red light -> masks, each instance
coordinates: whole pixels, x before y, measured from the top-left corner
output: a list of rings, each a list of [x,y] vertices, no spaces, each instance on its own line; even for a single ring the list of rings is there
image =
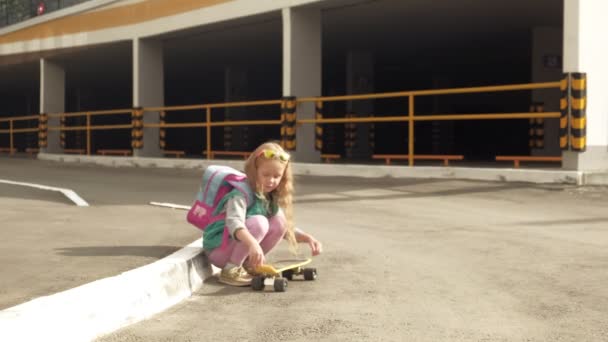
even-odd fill
[[[45,7],[45,6],[44,2],[40,2],[38,5],[37,10],[37,15],[41,15],[44,14],[46,8]]]

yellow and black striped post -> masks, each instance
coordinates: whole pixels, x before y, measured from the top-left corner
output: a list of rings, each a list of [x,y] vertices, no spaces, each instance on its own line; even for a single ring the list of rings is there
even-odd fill
[[[529,148],[544,148],[544,118],[530,118],[529,123],[530,123],[529,134]],[[545,110],[542,103],[535,103],[530,106],[530,112],[537,113],[541,113]]]
[[[48,115],[45,113],[41,113],[39,118],[38,129],[38,147],[41,148],[46,148],[48,145]]]
[[[233,150],[232,149],[233,126],[225,126],[223,130],[223,141],[224,149],[227,151]]]
[[[323,147],[323,128],[322,124],[316,122],[315,127],[315,149],[318,151],[322,151]],[[323,102],[321,101],[317,101],[315,105],[315,119],[320,120],[324,119],[323,118]]]
[[[354,148],[356,144],[355,142],[356,138],[356,124],[354,123],[345,123],[344,126],[344,145],[347,151],[348,150]],[[352,113],[348,113],[344,116],[347,118],[352,118],[356,116]]]
[[[571,88],[571,109],[570,132],[570,145],[572,150],[575,151],[582,152],[586,150],[586,73],[572,73],[570,78]]]
[[[560,104],[560,125],[559,123],[560,148],[563,150],[569,150],[569,144],[568,140],[569,132],[569,96],[570,80],[570,76],[567,72],[563,77],[563,78],[560,82],[560,89],[561,93]]]
[[[63,115],[61,115],[60,120],[60,125],[61,129],[60,134],[60,146],[65,149],[66,145],[65,141],[66,139],[66,132],[64,129],[66,126],[66,117]]]
[[[241,126],[242,138],[242,142],[241,146],[243,147],[245,146],[249,146],[249,138],[250,134],[249,126]]]
[[[137,107],[132,110],[132,140],[131,145],[133,149],[139,149],[143,148],[143,111],[142,107]]]
[[[370,123],[369,130],[369,145],[372,152],[373,154],[375,151],[375,125],[374,123]]]
[[[164,127],[160,127],[159,130],[159,146],[161,150],[165,150],[166,146],[166,140],[165,142],[166,134],[166,130]],[[159,123],[162,125],[166,124],[165,123],[165,118],[166,112],[164,111],[160,111],[159,116]]]
[[[292,151],[296,149],[296,122],[297,118],[296,109],[297,102],[295,96],[291,96],[287,97],[283,97],[281,105],[281,142],[284,149]]]

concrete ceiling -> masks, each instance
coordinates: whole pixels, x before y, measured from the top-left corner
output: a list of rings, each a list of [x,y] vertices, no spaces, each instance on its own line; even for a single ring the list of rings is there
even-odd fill
[[[435,0],[368,0],[331,8],[324,9],[324,29],[341,36],[377,36],[392,32],[398,32],[408,37],[423,37],[432,41],[448,35],[458,34],[479,35],[526,29],[537,26],[562,26],[562,0]]]
[[[462,47],[475,48],[476,43],[499,40],[512,41],[530,33],[531,28],[541,26],[562,27],[563,7],[562,0],[411,0],[334,0],[317,3],[309,7],[320,7],[323,12],[323,52],[326,57],[343,56],[346,49],[369,49],[385,54],[403,54],[423,48],[447,48]],[[257,64],[269,62],[280,64],[282,52],[282,31],[281,14],[277,12],[260,16],[245,18],[189,31],[169,34],[162,37],[165,41],[166,55],[175,65],[202,62],[209,67],[216,67],[225,63],[242,63]]]
[[[178,33],[171,34],[163,37],[165,52],[165,61],[177,68],[191,64],[203,65],[207,68],[216,68],[228,64],[280,64],[282,51],[282,25],[280,13],[272,13],[263,16],[242,19]]]
[[[422,49],[475,49],[482,45],[494,44],[502,40],[505,44],[529,36],[531,28],[541,26],[562,27],[562,0],[431,0],[371,0],[324,10],[323,21],[325,56],[330,59],[342,55],[347,49],[368,49],[383,55],[408,55],[415,54]]]
[[[62,65],[65,69],[69,79],[78,82],[91,82],[97,79],[101,80],[114,79],[118,76],[131,78],[131,60],[132,50],[130,42],[116,43],[94,46],[48,51],[39,54],[15,55],[3,58],[0,64],[0,89],[13,86],[22,87],[30,87],[33,81],[37,88],[40,71],[40,58],[45,58],[52,62]]]
[[[5,92],[21,91],[24,89],[34,89],[39,88],[39,61],[30,61],[29,62],[11,65],[0,66],[0,93]]]
[[[342,56],[346,49],[372,49],[383,54],[401,54],[427,47],[439,47],[474,46],[478,41],[503,39],[512,35],[527,34],[531,28],[541,26],[562,27],[563,0],[331,0],[312,5],[323,9],[323,52],[325,56]],[[280,70],[282,50],[282,25],[280,11],[263,15],[235,20],[184,31],[169,33],[152,39],[162,39],[165,47],[165,58],[169,73],[187,74],[194,64],[199,68],[216,69],[231,63],[243,63],[252,65],[273,64]],[[58,55],[50,58],[66,65],[70,70],[83,74],[81,78],[83,82],[104,79],[125,79],[125,74],[131,74],[132,53],[130,41],[70,51],[57,51]],[[24,77],[19,68],[0,66],[3,83]],[[27,69],[28,75],[37,68],[37,63],[30,63]]]

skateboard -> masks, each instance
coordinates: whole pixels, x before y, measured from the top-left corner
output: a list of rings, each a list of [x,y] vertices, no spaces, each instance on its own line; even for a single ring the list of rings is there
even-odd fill
[[[257,274],[252,280],[252,290],[260,291],[264,289],[266,285],[272,285],[275,292],[282,292],[286,291],[288,284],[288,280],[293,280],[294,275],[303,275],[305,280],[315,280],[317,276],[317,272],[316,268],[303,268],[303,266],[308,265],[313,260],[309,258],[310,259],[299,259],[279,260],[271,264],[264,264],[254,269]]]

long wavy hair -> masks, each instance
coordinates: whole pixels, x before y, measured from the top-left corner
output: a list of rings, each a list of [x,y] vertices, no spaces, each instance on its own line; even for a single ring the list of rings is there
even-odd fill
[[[284,163],[286,163],[282,178],[277,188],[270,193],[270,200],[274,206],[276,205],[283,210],[286,221],[286,237],[289,244],[289,248],[292,253],[297,253],[297,244],[295,236],[295,228],[293,216],[293,201],[294,187],[292,170],[291,165],[291,160]],[[261,194],[263,191],[260,184],[257,181],[257,172],[260,156],[260,151],[268,149],[276,151],[280,153],[286,153],[284,149],[277,143],[273,142],[266,142],[257,147],[250,155],[245,162],[245,172],[252,189],[255,189],[257,194]]]

